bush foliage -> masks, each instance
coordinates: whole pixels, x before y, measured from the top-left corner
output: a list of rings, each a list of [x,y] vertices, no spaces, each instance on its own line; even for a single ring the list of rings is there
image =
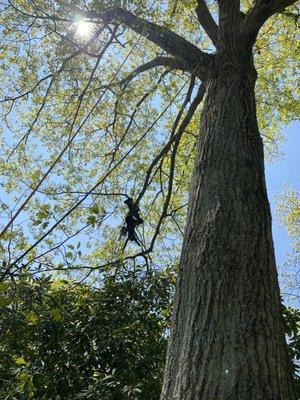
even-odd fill
[[[170,301],[172,286],[167,278],[159,273],[148,273],[146,278],[137,278],[135,273],[123,273],[122,278],[106,277],[100,288],[83,284],[75,284],[71,281],[46,278],[34,280],[27,278],[11,283],[1,283],[0,312],[0,399],[6,399],[130,399],[158,399],[159,395],[167,341],[166,332],[169,323]]]
[[[152,272],[142,273],[138,270],[134,272],[124,271],[115,276],[104,277],[101,285],[78,284],[70,280],[53,279],[49,277],[35,279],[24,277],[12,282],[0,283],[0,398],[8,400],[55,399],[84,399],[121,400],[125,399],[158,400],[161,386],[166,352],[171,309],[171,299],[174,289],[174,276],[163,272]],[[294,360],[296,383],[300,387],[297,375],[297,361],[300,357],[300,339],[299,332],[300,312],[290,308],[284,308],[284,315],[289,343],[290,358]]]

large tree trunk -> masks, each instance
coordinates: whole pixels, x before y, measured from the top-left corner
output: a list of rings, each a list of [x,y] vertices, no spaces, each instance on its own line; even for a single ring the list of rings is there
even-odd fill
[[[219,58],[216,63],[216,69],[207,82],[207,92],[202,117],[197,158],[191,186],[188,215],[173,313],[173,322],[161,400],[295,400],[284,335],[280,298],[271,230],[271,217],[266,191],[264,172],[263,147],[257,124],[254,91],[256,75],[252,62],[248,61],[243,64],[225,61]]]

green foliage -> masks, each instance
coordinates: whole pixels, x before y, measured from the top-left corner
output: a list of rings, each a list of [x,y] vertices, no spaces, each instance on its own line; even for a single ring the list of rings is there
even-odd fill
[[[288,339],[288,348],[290,359],[292,360],[293,370],[295,380],[295,384],[298,397],[300,396],[300,310],[289,307],[283,307],[283,313],[285,325],[285,331],[287,335]]]
[[[165,52],[145,38],[120,24],[117,31],[118,39],[109,45],[96,68],[97,55],[101,53],[111,37],[111,30],[100,21],[95,22],[89,38],[76,34],[76,22],[81,16],[69,6],[75,5],[84,10],[94,8],[99,11],[122,5],[137,15],[171,29],[209,53],[214,51],[212,44],[199,25],[195,11],[196,0],[151,1],[151,8],[146,1],[99,0],[79,1],[17,0],[11,5],[1,5],[0,74],[0,91],[1,111],[0,138],[1,145],[0,168],[4,195],[0,207],[3,224],[9,221],[20,205],[20,197],[26,198],[76,131],[72,143],[16,220],[10,233],[2,238],[0,250],[6,261],[8,250],[13,261],[49,232],[24,258],[34,270],[41,261],[51,269],[58,265],[69,267],[70,253],[64,245],[65,241],[74,246],[82,239],[89,244],[72,258],[73,268],[88,264],[95,266],[138,253],[134,243],[122,251],[123,245],[118,238],[126,211],[123,202],[124,198],[111,193],[125,193],[137,199],[149,167],[170,137],[174,121],[182,105],[190,83],[189,74],[157,67],[135,76],[127,85],[119,85],[133,70]],[[254,50],[258,79],[256,91],[259,126],[269,155],[274,158],[279,154],[280,128],[299,116],[299,103],[297,99],[297,53],[294,6],[287,13],[276,15],[268,21],[260,34]],[[196,139],[199,135],[200,106],[182,137],[177,150],[172,192],[153,250],[152,259],[161,266],[176,263],[181,243],[191,171],[193,166]],[[139,202],[144,221],[143,232],[139,234],[146,249],[151,246],[153,236],[168,194],[168,181],[172,146],[156,164],[146,191]],[[114,168],[97,189],[102,195],[91,194],[69,213],[65,213],[113,167]],[[217,16],[217,3],[209,0],[208,4],[213,16]],[[253,1],[245,0],[241,2],[245,12],[253,5]],[[47,20],[46,16],[59,16],[62,20]],[[126,152],[138,142],[137,146],[125,157]],[[160,112],[171,104],[161,117]],[[110,90],[104,87],[111,82]],[[61,223],[51,229],[62,218]],[[115,167],[123,156],[123,161]]]
[[[53,399],[150,400],[159,399],[162,376],[164,366],[171,309],[171,299],[175,284],[174,274],[149,272],[145,275],[138,267],[135,272],[124,271],[116,277],[106,277],[101,287],[90,286],[86,284],[77,284],[69,280],[52,280],[48,278],[36,279],[22,278],[13,283],[3,282],[0,286],[0,295],[5,301],[0,302],[0,397],[7,400]],[[284,307],[285,330],[288,338],[289,357],[293,362],[295,382],[300,396],[299,364],[300,356],[300,311],[289,307]]]
[[[291,246],[292,250],[288,256],[287,262],[281,267],[285,277],[285,285],[290,293],[291,300],[295,300],[293,293],[295,294],[299,288],[298,278],[297,278],[300,262],[300,196],[296,189],[292,187],[286,187],[282,193],[276,195],[276,206],[277,204],[276,215],[279,221],[284,225],[291,240]],[[296,302],[297,306],[300,303]]]
[[[13,283],[1,283],[1,297],[7,301],[0,302],[0,399],[6,399],[108,399],[158,399],[160,390],[167,340],[165,333],[169,325],[171,292],[173,288],[168,279],[161,273],[150,272],[139,278],[132,272],[125,272],[121,278],[107,277],[99,288],[64,280],[36,279],[22,278]]]
[[[300,236],[300,197],[298,192],[293,188],[287,188],[282,194],[277,196],[277,216],[282,223],[286,226],[288,233],[292,238],[298,239]]]

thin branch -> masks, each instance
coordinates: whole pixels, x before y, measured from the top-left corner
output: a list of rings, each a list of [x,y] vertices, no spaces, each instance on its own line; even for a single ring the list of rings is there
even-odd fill
[[[9,6],[10,6],[17,12],[27,17],[37,19],[47,20],[51,19],[53,21],[68,22],[72,23],[72,20],[68,18],[62,18],[58,16],[52,15],[50,16],[46,14],[45,16],[40,15],[36,15],[28,13],[20,9],[11,2],[13,1],[9,1]]]
[[[89,45],[94,43],[95,41],[99,36],[103,29],[104,28],[100,28],[87,43],[85,46],[80,47],[75,51],[65,58],[62,62],[60,67],[53,73],[47,75],[43,77],[37,82],[35,83],[33,87],[25,92],[23,92],[16,96],[8,97],[3,98],[5,99],[0,100],[0,103],[11,101],[13,102],[19,99],[26,97],[41,85],[45,80],[57,78],[59,74],[63,71],[67,63],[71,61],[75,58],[82,53],[86,51],[86,49]]]
[[[18,216],[24,209],[51,172],[70,146],[75,138],[81,130],[83,126],[97,106],[102,99],[106,91],[105,89],[99,98],[77,129],[71,136],[66,144],[40,180],[29,195],[24,201],[20,207],[4,228],[0,234],[0,238],[2,237],[13,223]],[[111,38],[108,41],[102,50],[91,74],[87,83],[80,96],[76,111],[72,122],[71,129],[71,133],[72,133],[83,99],[91,83],[96,70],[98,67],[101,59],[111,43],[114,35],[112,34]],[[112,78],[111,83],[116,76],[119,71],[133,50],[133,47]]]
[[[183,121],[178,129],[178,132],[173,136],[171,146],[174,142],[174,145],[171,156],[170,169],[168,187],[168,189],[161,216],[160,217],[150,244],[149,248],[133,256],[129,256],[124,259],[135,258],[139,256],[144,256],[152,252],[157,238],[159,234],[161,225],[162,225],[163,221],[168,215],[168,208],[171,200],[173,184],[175,165],[177,150],[181,137],[185,130],[198,106],[202,100],[204,96],[206,91],[205,84],[201,82],[198,92],[191,105]],[[139,199],[141,197],[142,191],[138,198]]]
[[[53,196],[66,195],[66,194],[70,195],[74,194],[79,195],[85,195],[89,192],[85,191],[60,191],[56,192],[50,191],[41,191],[39,190],[38,192],[43,194],[46,195]],[[127,198],[129,198],[129,196],[125,193],[115,193],[95,192],[91,192],[90,195],[101,196],[123,196]]]
[[[32,88],[25,92],[19,94],[19,95],[12,97],[5,97],[4,99],[0,99],[0,103],[5,103],[3,102],[11,101],[13,102],[24,97],[26,97],[36,89],[41,83],[50,78],[54,75],[52,74],[48,74],[39,80]]]
[[[38,120],[42,111],[44,108],[50,91],[54,81],[53,75],[44,95],[41,106],[40,107],[37,112],[35,117],[29,128],[10,152],[7,158],[7,163],[11,157],[24,140],[25,141],[25,145],[30,134],[34,128],[36,123]]]
[[[168,210],[172,195],[173,190],[173,183],[175,171],[175,167],[177,151],[180,142],[181,136],[177,136],[176,141],[175,141],[171,155],[169,174],[168,188],[167,193],[162,212],[156,227],[150,246],[147,250],[149,253],[153,250],[157,236],[159,235],[161,226],[164,220],[168,214]]]
[[[146,175],[143,186],[139,195],[136,201],[139,202],[145,193],[147,189],[149,182],[153,169],[159,160],[168,152],[175,141],[182,136],[186,129],[190,121],[198,106],[202,100],[204,96],[206,91],[205,85],[203,82],[200,86],[197,94],[193,100],[191,105],[188,110],[188,111],[183,120],[176,133],[173,127],[173,134],[170,139],[160,152],[154,159],[148,169]],[[179,122],[182,112],[177,117],[178,122]],[[177,128],[177,123],[175,128]]]
[[[197,0],[197,3],[196,12],[199,22],[211,40],[215,47],[217,47],[218,39],[218,27],[211,14],[209,10],[205,0]]]
[[[149,91],[145,93],[135,106],[133,111],[129,117],[129,121],[120,139],[116,144],[115,149],[111,152],[108,154],[112,154],[112,158],[109,165],[110,166],[112,165],[115,159],[117,152],[121,146],[133,123],[135,123],[135,116],[140,109],[141,105],[143,104],[153,91],[157,88],[164,77],[167,73],[167,71],[164,71],[162,75],[159,77],[158,81]],[[116,116],[117,114],[115,112],[115,116],[114,120],[116,123]]]

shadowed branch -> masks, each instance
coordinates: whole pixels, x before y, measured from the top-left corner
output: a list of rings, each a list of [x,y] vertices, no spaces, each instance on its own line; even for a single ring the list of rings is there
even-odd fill
[[[209,10],[205,0],[198,0],[197,3],[196,12],[199,22],[211,40],[215,47],[217,47],[218,39],[218,27],[211,14]]]
[[[281,12],[286,8],[294,4],[298,0],[275,0],[271,1],[265,0],[258,0],[255,4],[253,8],[247,14],[242,24],[241,29],[244,38],[249,46],[251,46],[254,44],[260,29],[267,20],[273,15],[277,13]]]

